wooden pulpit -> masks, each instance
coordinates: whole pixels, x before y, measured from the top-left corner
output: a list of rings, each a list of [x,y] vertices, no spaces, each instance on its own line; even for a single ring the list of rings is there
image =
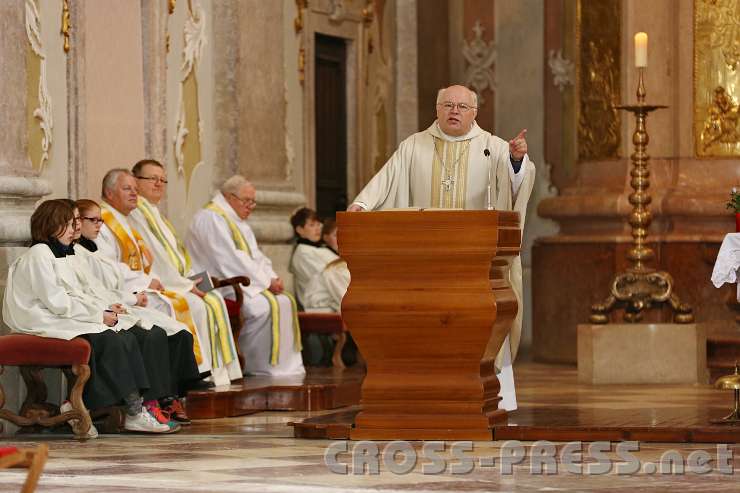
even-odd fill
[[[338,214],[338,240],[342,257],[346,259],[351,275],[351,283],[342,303],[342,316],[367,363],[367,374],[362,386],[361,409],[350,432],[351,439],[469,439],[490,440],[492,424],[506,417],[505,411],[498,409],[499,384],[494,372],[494,359],[510,329],[517,310],[516,298],[507,280],[507,257],[518,255],[520,245],[519,214],[514,212],[446,210],[388,211]]]

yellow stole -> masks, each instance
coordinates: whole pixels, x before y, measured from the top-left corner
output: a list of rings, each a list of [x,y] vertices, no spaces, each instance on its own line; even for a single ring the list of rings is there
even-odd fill
[[[434,150],[432,166],[431,195],[431,207],[440,208],[465,208],[466,201],[467,173],[469,154],[470,140],[452,142],[434,137]]]
[[[271,324],[272,334],[271,355],[270,362],[273,366],[278,364],[280,331],[280,317],[279,304],[276,295],[266,289],[259,294],[266,298],[270,306],[271,312]],[[223,209],[215,203],[211,202],[205,208],[217,214],[225,220],[231,233],[235,246],[238,250],[246,252],[251,259],[253,256],[246,239],[236,224],[231,220]],[[298,314],[297,304],[295,298],[287,292],[282,292],[291,302],[294,335],[294,348],[297,352],[302,350],[300,327],[297,312]]]
[[[218,357],[219,348],[222,355],[223,363],[227,365],[236,359],[236,350],[232,343],[232,339],[229,335],[230,327],[228,322],[226,308],[220,297],[212,293],[207,293],[203,299],[207,313],[212,366],[218,367],[220,361]],[[174,228],[166,218],[160,216],[170,230],[176,241],[176,245],[172,245],[157,221],[151,205],[146,199],[139,197],[138,208],[145,218],[151,231],[165,250],[172,263],[178,270],[181,276],[186,276],[191,268],[191,259],[184,245],[179,239]]]
[[[121,250],[121,257],[120,261],[127,264],[132,271],[143,271],[148,274],[151,270],[152,260],[152,255],[146,247],[140,235],[134,227],[130,228],[136,242],[132,240],[124,227],[116,218],[107,204],[103,203],[101,209],[101,216],[106,225],[115,236]],[[196,330],[189,309],[187,301],[182,295],[172,291],[165,290],[162,294],[171,300],[176,319],[187,326],[193,337],[193,350],[197,364],[201,364],[203,360]]]

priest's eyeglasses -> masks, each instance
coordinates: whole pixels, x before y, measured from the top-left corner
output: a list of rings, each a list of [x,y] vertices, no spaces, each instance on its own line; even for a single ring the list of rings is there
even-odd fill
[[[135,177],[138,179],[150,181],[154,183],[158,182],[165,185],[169,182],[166,178],[153,176],[148,177],[140,176]]]
[[[232,193],[231,195],[238,201],[243,205],[246,207],[255,207],[257,204],[256,200],[252,199],[244,199]]]
[[[456,106],[460,112],[464,113],[472,109],[476,109],[477,107],[469,105],[465,103],[454,103],[447,101],[449,102],[438,103],[438,106],[442,106],[446,112],[452,111]]]
[[[101,224],[105,221],[101,218],[91,217],[84,216],[80,218],[83,220],[86,220],[94,224]]]

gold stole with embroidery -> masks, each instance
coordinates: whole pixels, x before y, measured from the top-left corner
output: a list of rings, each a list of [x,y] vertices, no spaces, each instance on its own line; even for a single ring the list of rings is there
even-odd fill
[[[132,271],[143,271],[148,274],[150,272],[153,258],[136,229],[130,226],[131,233],[134,237],[134,241],[123,226],[117,219],[107,204],[103,203],[101,207],[101,217],[107,226],[115,236],[121,251],[121,257],[120,261],[127,264]],[[161,293],[170,300],[175,313],[175,318],[187,326],[193,337],[193,349],[197,364],[201,364],[203,359],[197,334],[187,301],[181,294],[166,290]]]

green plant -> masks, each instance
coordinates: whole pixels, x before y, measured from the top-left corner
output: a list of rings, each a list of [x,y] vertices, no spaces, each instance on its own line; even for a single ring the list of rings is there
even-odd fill
[[[730,199],[726,205],[727,209],[733,209],[735,213],[740,213],[740,191],[735,187],[733,187],[730,194]]]

